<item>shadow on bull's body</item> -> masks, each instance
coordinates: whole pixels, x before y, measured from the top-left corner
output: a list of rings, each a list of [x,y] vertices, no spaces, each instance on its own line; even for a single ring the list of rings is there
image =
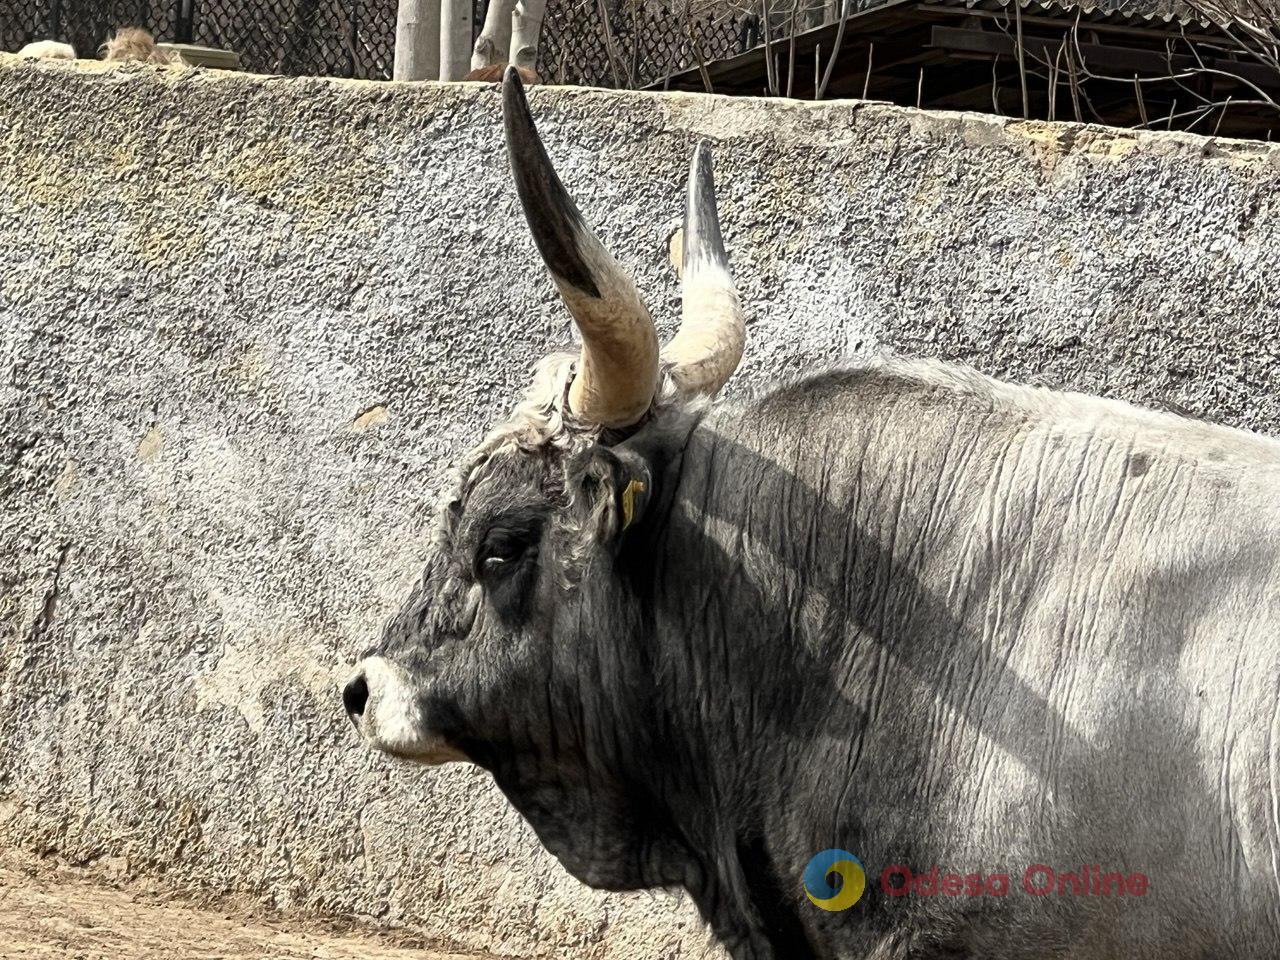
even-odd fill
[[[1196,722],[1229,724],[1232,705],[1187,684],[1183,643],[1202,626],[1193,598],[1228,576],[1251,584],[1262,605],[1275,556],[1258,545],[1231,547],[1161,569],[1158,529],[1142,575],[1121,590],[1081,586],[1055,599],[1060,583],[1091,567],[1103,580],[1117,559],[1096,554],[1107,523],[1095,523],[1097,537],[1064,549],[1063,539],[1087,531],[1064,523],[1053,485],[1010,505],[1012,523],[960,557],[965,572],[948,582],[944,564],[928,556],[970,518],[937,498],[956,463],[940,435],[936,449],[912,445],[921,462],[898,467],[855,441],[842,457],[815,457],[819,472],[850,463],[859,476],[852,489],[834,495],[738,441],[733,433],[753,434],[755,408],[692,435],[682,479],[696,498],[662,524],[661,579],[652,591],[657,630],[690,658],[660,670],[672,704],[713,704],[707,753],[678,768],[701,771],[722,745],[733,779],[705,792],[734,799],[744,834],[791,837],[808,852],[835,846],[857,851],[874,874],[891,865],[1012,875],[1016,895],[1008,900],[922,902],[870,896],[839,918],[817,917],[855,957],[895,930],[917,931],[907,956],[1050,956],[1084,947],[1095,955],[1141,956],[1144,942],[1160,943],[1157,955],[1218,956],[1266,956],[1279,944],[1273,873],[1248,881],[1228,785],[1210,780],[1194,745]],[[1027,916],[1003,926],[991,916],[1027,908],[1015,885],[1034,862],[1069,871],[1091,864],[1148,875],[1153,892],[1147,900],[1054,899],[1034,902]],[[829,375],[771,395],[765,405],[811,406],[811,429],[794,433],[820,443],[822,419],[858,415],[864,434],[892,421],[855,384],[882,391],[893,379],[850,373]],[[1043,634],[1038,642],[1061,647],[1052,672],[1024,675],[1010,665],[1042,634],[1045,611],[1062,610],[1059,636]],[[1101,462],[1095,499],[1111,501],[1126,479],[1126,452],[1117,449]],[[1274,647],[1249,654],[1241,637],[1239,657],[1258,661],[1268,717],[1277,692]],[[796,851],[772,849],[766,858],[789,887],[798,888]],[[956,502],[991,488],[993,467],[967,474]],[[839,383],[848,389],[844,409],[812,403]],[[1118,675],[1104,684],[1087,674],[1107,662]],[[902,407],[929,388],[903,383]],[[1128,556],[1144,535],[1133,529],[1130,542],[1111,546]],[[1179,470],[1166,461],[1155,465],[1157,479]],[[919,410],[898,425],[928,426]],[[980,405],[980,398],[956,398],[958,407]],[[1064,708],[1091,723],[1087,734]]]

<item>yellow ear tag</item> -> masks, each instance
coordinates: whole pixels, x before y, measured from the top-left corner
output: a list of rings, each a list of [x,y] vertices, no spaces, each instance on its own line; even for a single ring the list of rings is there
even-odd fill
[[[635,499],[637,494],[641,494],[647,489],[643,481],[632,479],[623,491],[622,500],[624,519],[623,531],[627,530],[635,520]]]

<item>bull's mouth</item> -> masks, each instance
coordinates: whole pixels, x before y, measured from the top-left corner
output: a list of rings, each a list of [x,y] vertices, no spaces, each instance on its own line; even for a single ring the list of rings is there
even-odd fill
[[[467,757],[438,734],[431,731],[425,721],[417,689],[405,670],[383,657],[373,656],[362,661],[343,690],[343,702],[347,713],[363,740],[372,748],[396,757],[430,765],[467,761]]]

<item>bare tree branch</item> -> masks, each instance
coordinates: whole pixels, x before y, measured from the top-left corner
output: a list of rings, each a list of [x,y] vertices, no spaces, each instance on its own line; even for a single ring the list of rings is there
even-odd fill
[[[775,74],[775,66],[771,37],[772,31],[770,16],[770,0],[761,0],[763,29],[764,51],[766,62],[766,80],[769,94],[776,97],[779,91]]]
[[[836,61],[839,55],[852,0],[843,0],[841,16],[834,41],[832,52],[823,75],[821,83],[814,100],[821,100],[824,96],[832,75]],[[870,59],[868,65],[868,80],[870,71]]]
[[[786,91],[786,96],[791,99],[793,92],[796,47],[797,14],[801,0],[793,0],[789,25],[790,41],[788,60],[788,71]]]
[[[1023,120],[1030,119],[1030,112],[1027,74],[1025,60],[1025,45],[1023,37],[1023,30],[1021,8],[1020,4],[1015,0],[1014,9],[1016,24],[1016,47],[1021,86]]]

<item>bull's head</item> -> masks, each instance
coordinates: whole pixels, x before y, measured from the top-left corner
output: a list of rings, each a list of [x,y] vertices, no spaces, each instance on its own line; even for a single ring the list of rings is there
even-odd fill
[[[502,89],[506,135],[514,181],[539,250],[583,338],[580,355],[549,357],[524,403],[462,462],[454,492],[441,511],[436,540],[421,581],[344,690],[345,708],[367,742],[381,751],[431,764],[468,760],[487,768],[565,865],[590,884],[618,887],[683,882],[681,859],[660,848],[677,842],[658,823],[663,816],[633,758],[663,749],[662,720],[653,715],[658,680],[653,669],[652,577],[681,447],[705,405],[731,375],[741,357],[746,332],[719,230],[709,150],[700,144],[690,168],[683,250],[683,307],[680,331],[660,353],[653,322],[632,280],[588,228],[551,166],[533,125],[519,77],[509,68]]]

